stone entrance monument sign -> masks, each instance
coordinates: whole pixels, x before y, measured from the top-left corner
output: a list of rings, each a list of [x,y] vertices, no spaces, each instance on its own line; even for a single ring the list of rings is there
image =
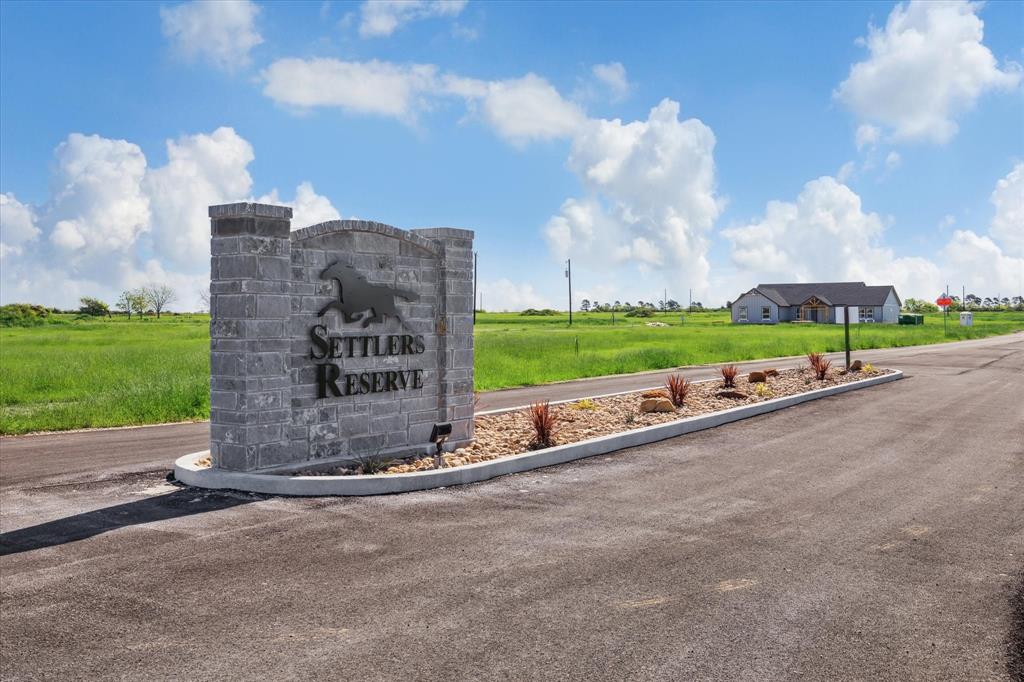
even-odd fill
[[[448,447],[457,447],[473,438],[472,231],[446,228],[404,230],[368,221],[331,221],[291,232],[291,208],[242,202],[211,207],[211,466],[231,471],[286,471],[374,456],[391,457],[432,452],[431,433],[436,424],[452,424]]]

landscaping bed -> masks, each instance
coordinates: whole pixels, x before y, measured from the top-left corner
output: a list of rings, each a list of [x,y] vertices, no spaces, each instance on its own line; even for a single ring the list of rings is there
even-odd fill
[[[546,445],[539,444],[530,407],[477,416],[475,420],[475,441],[470,445],[443,455],[445,468],[483,462],[553,446],[568,444],[778,398],[789,396],[885,374],[891,374],[893,370],[877,369],[867,365],[862,371],[848,372],[829,369],[821,381],[810,367],[780,371],[758,383],[750,382],[750,375],[736,376],[734,387],[726,388],[722,379],[689,383],[682,407],[672,406],[668,390],[635,392],[547,406],[553,434]],[[361,466],[317,473],[338,475],[371,473],[392,474],[425,471],[435,468],[435,458],[427,456],[389,462],[367,461]],[[648,409],[657,406],[671,411],[645,412],[640,409],[646,400]]]

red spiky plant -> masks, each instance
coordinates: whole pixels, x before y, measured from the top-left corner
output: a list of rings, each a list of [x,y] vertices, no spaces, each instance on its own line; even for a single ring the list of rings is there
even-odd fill
[[[685,399],[690,388],[689,382],[680,374],[668,375],[666,386],[670,399],[675,407],[679,408],[683,407]]]
[[[735,379],[739,372],[739,368],[734,365],[728,365],[721,368],[721,372],[723,379],[723,384],[725,388],[735,388]]]
[[[550,447],[556,444],[554,440],[557,430],[557,419],[548,401],[530,404],[529,416],[534,435],[530,445],[531,449],[538,449]]]
[[[813,352],[806,355],[811,368],[818,380],[824,380],[831,366],[831,361],[827,360],[823,354]]]

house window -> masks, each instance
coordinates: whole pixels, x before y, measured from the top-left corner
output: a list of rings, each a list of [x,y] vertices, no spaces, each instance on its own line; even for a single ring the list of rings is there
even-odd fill
[[[874,318],[873,315],[874,311],[873,307],[859,307],[858,311],[859,321],[861,323],[870,322],[874,322]]]
[[[747,306],[740,306],[738,313],[738,321],[745,322],[747,321]]]
[[[761,316],[762,321],[771,321],[771,311],[769,306],[763,306]]]

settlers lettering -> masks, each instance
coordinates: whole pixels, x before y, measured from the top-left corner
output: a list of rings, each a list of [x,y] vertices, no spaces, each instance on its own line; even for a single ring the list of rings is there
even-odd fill
[[[413,303],[420,299],[416,293],[377,284],[370,284],[350,266],[335,262],[320,273],[320,278],[337,284],[337,297],[319,310],[318,317],[323,317],[329,310],[338,310],[344,323],[359,322],[364,329],[372,323],[381,323],[390,318],[402,321],[394,302],[397,296]],[[424,336],[407,334],[343,336],[331,335],[324,324],[316,324],[310,331],[311,344],[310,355],[313,360],[409,355],[425,353]],[[342,368],[334,362],[317,364],[317,380],[318,400],[332,395],[336,397],[423,388],[423,369],[371,371],[342,374]]]
[[[317,324],[310,329],[310,357],[315,360],[410,355],[425,353],[424,336],[407,334],[339,336],[330,334],[325,325]],[[373,371],[342,374],[342,368],[334,362],[317,364],[318,398],[323,399],[332,395],[337,397],[362,394],[423,388],[423,369]]]

